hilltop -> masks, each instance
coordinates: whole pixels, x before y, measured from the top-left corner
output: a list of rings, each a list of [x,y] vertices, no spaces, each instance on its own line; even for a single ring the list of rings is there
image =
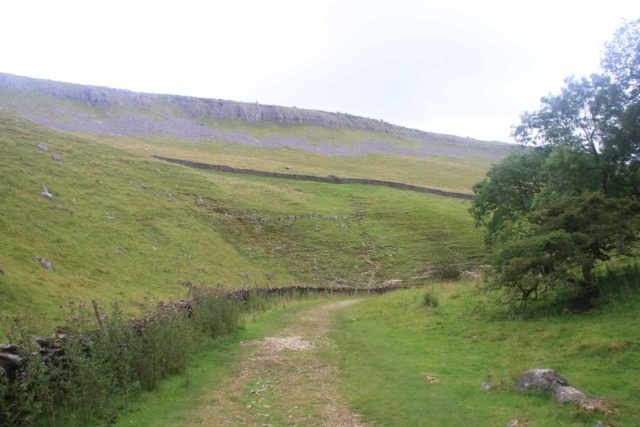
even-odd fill
[[[359,155],[380,152],[421,156],[443,154],[466,156],[465,149],[477,150],[488,157],[499,158],[509,151],[509,145],[429,132],[397,126],[383,121],[341,113],[224,100],[160,94],[138,93],[126,90],[51,81],[0,73],[0,105],[15,111],[36,122],[62,130],[122,136],[166,136],[181,140],[196,141],[217,138],[236,143],[273,147],[287,146],[330,155]],[[279,125],[291,125],[314,126],[331,129],[344,129],[377,133],[370,139],[350,148],[341,147],[328,137],[303,135],[298,138],[286,137],[254,138],[242,132],[228,131],[218,120],[242,121],[249,123],[268,122]],[[415,147],[401,147],[398,139],[412,140],[418,143]]]
[[[154,155],[242,168],[323,176],[332,175],[348,177],[396,181],[448,191],[470,193],[471,186],[481,178],[490,165],[518,147],[511,144],[483,141],[404,128],[379,121],[346,114],[170,95],[142,94],[124,90],[56,82],[0,73],[0,110],[17,115],[49,128],[74,134],[145,156]]]

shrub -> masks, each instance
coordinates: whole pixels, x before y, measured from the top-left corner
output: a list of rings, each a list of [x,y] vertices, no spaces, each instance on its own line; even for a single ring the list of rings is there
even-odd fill
[[[439,298],[437,294],[433,289],[429,289],[431,290],[426,291],[423,297],[423,301],[422,302],[423,306],[433,308],[435,308],[439,306]]]
[[[199,331],[212,338],[216,338],[230,333],[239,327],[241,315],[241,302],[235,299],[223,299],[213,295],[205,295],[197,297],[197,301],[192,310],[192,316],[194,324]]]
[[[241,301],[212,292],[195,295],[193,304],[157,304],[140,320],[125,319],[118,305],[114,303],[111,315],[105,316],[94,302],[94,322],[83,304],[70,304],[71,326],[60,332],[53,348],[56,353],[55,358],[36,345],[19,318],[15,321],[9,339],[17,345],[26,361],[25,366],[14,380],[5,377],[4,369],[0,369],[0,425],[49,425],[86,424],[95,419],[109,424],[114,421],[118,402],[123,402],[129,394],[141,388],[153,389],[162,379],[185,370],[191,353],[199,336],[217,337],[232,333],[239,327],[242,312]]]
[[[447,281],[456,281],[460,280],[462,273],[461,266],[455,263],[447,262],[440,262],[433,266],[430,275],[433,279]]]

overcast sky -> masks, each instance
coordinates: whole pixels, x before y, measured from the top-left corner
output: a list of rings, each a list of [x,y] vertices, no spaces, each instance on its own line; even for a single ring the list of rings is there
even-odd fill
[[[546,0],[526,1],[417,1],[405,0],[383,1],[230,0],[218,1],[20,1],[3,2],[0,23],[0,71],[35,77],[145,91],[237,100],[353,113],[419,129],[487,139],[507,140],[522,111],[535,109],[541,96],[559,89],[566,75],[585,75],[597,70],[602,47],[623,19],[640,17],[640,5],[637,0],[577,1]]]

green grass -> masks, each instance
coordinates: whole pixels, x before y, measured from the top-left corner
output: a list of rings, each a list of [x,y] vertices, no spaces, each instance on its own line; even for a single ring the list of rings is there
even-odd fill
[[[401,291],[366,301],[339,313],[341,323],[333,335],[341,350],[342,394],[352,402],[352,409],[381,426],[469,425],[486,426],[505,425],[511,418],[526,418],[541,426],[573,426],[594,425],[599,419],[621,426],[631,426],[640,424],[640,341],[638,304],[640,297],[636,292],[581,315],[566,314],[530,320],[504,320],[499,313],[471,283],[450,283],[432,287],[439,297],[439,307],[431,308],[423,306],[424,288]],[[538,394],[518,394],[511,388],[517,375],[528,368],[549,367],[557,369],[570,383],[590,396],[605,396],[616,400],[618,411],[612,416],[585,413],[570,405],[560,406],[550,397]],[[487,393],[479,385],[489,377],[503,386]],[[425,378],[426,374],[438,378],[441,382],[431,385]]]
[[[0,314],[29,313],[36,332],[47,331],[52,324],[64,321],[65,313],[58,307],[70,300],[87,302],[94,297],[105,304],[115,298],[130,311],[146,298],[176,298],[184,295],[184,288],[175,283],[181,280],[231,287],[294,284],[292,283],[367,285],[373,270],[375,283],[397,278],[416,284],[433,266],[445,260],[469,266],[477,263],[482,251],[481,231],[475,229],[467,212],[469,202],[387,188],[359,185],[337,185],[264,178],[200,171],[166,163],[87,138],[53,131],[7,113],[0,113],[0,269]],[[34,257],[46,257],[54,263],[54,272],[47,271],[30,260]],[[57,197],[52,203],[40,196],[43,184]],[[37,142],[48,143],[49,154],[36,149]],[[63,154],[65,162],[52,160],[51,153]],[[267,273],[273,273],[276,277],[267,281]],[[7,330],[0,323],[0,336]]]
[[[174,140],[167,138],[131,138],[99,137],[89,136],[89,138],[139,154],[149,156],[153,154],[201,162],[222,164],[237,167],[278,172],[307,174],[323,176],[330,175],[379,179],[403,182],[452,191],[471,193],[471,187],[482,178],[492,162],[479,156],[459,157],[437,156],[424,157],[384,154],[373,154],[357,157],[327,156],[290,148],[269,149],[229,143],[221,141],[194,143]],[[301,129],[297,129],[302,135],[306,135]]]
[[[155,154],[246,168],[274,171],[287,171],[308,174],[346,176],[397,181],[454,191],[470,193],[472,185],[481,178],[497,156],[506,154],[507,144],[489,141],[466,142],[461,147],[461,138],[426,133],[421,136],[380,123],[376,130],[368,130],[310,125],[276,123],[264,120],[253,122],[231,119],[197,118],[197,124],[219,130],[248,136],[259,139],[274,137],[294,139],[316,146],[320,144],[355,148],[360,144],[373,141],[397,148],[416,148],[426,143],[432,148],[452,155],[426,156],[413,156],[380,153],[363,156],[345,157],[320,155],[301,149],[279,148],[262,148],[228,142],[222,139],[212,137],[197,143],[177,140],[167,137],[122,137],[89,134],[84,137],[141,154]],[[0,107],[50,123],[67,124],[71,117],[82,118],[87,121],[109,121],[127,114],[146,117],[151,123],[173,117],[194,123],[195,118],[160,98],[143,107],[121,105],[116,101],[109,107],[95,106],[83,101],[53,96],[27,89],[22,91],[0,90]],[[194,100],[192,107],[197,109],[199,101]]]
[[[504,152],[506,144],[481,140],[461,147],[445,136],[434,134],[420,137],[398,130],[390,131],[381,123],[378,131],[311,125],[284,124],[265,121],[249,122],[240,120],[200,118],[198,123],[223,131],[245,135],[259,139],[276,137],[300,140],[312,145],[326,144],[338,147],[356,147],[360,144],[375,141],[396,148],[415,148],[425,143],[438,150],[456,154],[431,156],[414,156],[377,153],[364,156],[342,157],[316,154],[302,149],[280,148],[262,148],[228,142],[222,139],[212,138],[196,143],[158,136],[124,137],[88,134],[83,137],[141,154],[153,154],[262,170],[321,175],[334,175],[397,181],[460,192],[470,193],[472,185],[480,179],[493,162],[492,157]],[[73,115],[88,120],[108,121],[125,114],[144,116],[151,121],[163,121],[167,117],[175,117],[190,121],[195,120],[182,111],[160,100],[151,103],[144,108],[114,105],[107,108],[27,90],[17,92],[0,90],[0,108],[11,110],[19,107],[20,112],[45,121],[65,125]]]

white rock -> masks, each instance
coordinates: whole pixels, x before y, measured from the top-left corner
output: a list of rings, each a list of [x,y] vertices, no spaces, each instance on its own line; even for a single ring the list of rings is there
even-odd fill
[[[43,185],[43,190],[41,193],[42,196],[51,201],[55,198],[53,194],[49,191],[48,187],[44,186]]]
[[[585,394],[579,390],[573,387],[565,386],[561,386],[557,388],[555,393],[556,397],[556,401],[561,404],[563,404],[568,402],[572,402],[579,401],[586,398]]]

